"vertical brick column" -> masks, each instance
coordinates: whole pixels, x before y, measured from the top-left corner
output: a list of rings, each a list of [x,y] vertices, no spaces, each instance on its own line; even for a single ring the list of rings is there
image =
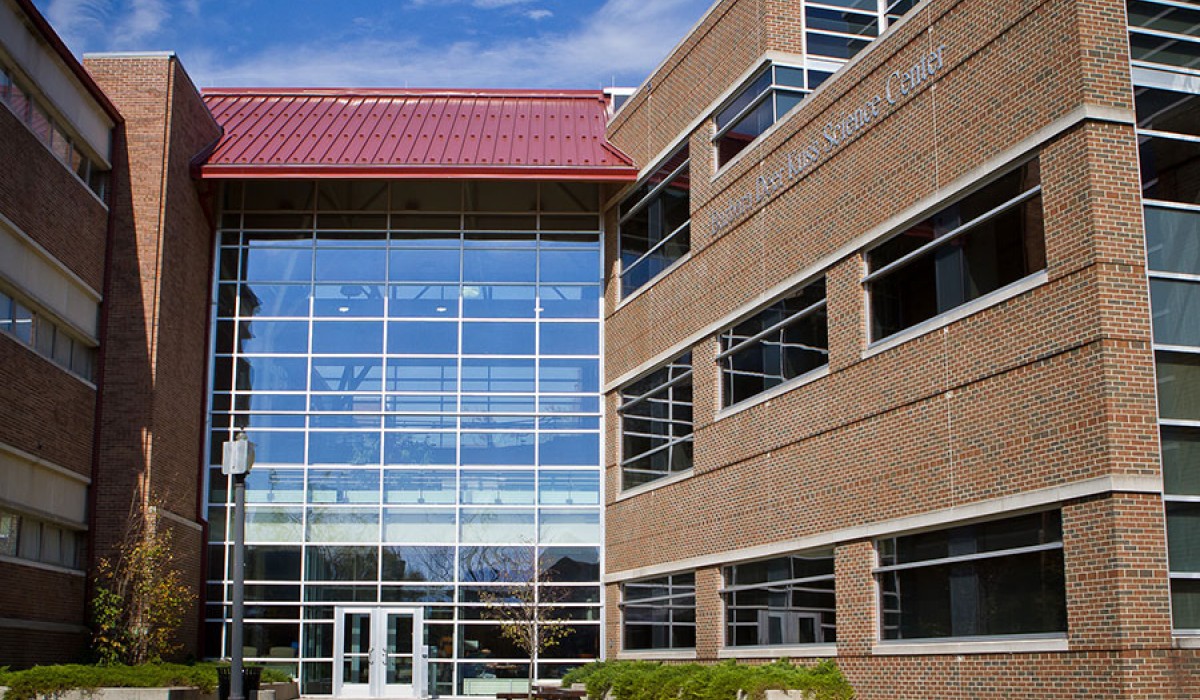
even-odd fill
[[[861,281],[863,269],[861,255],[855,254],[841,261],[828,271],[826,276],[829,358],[829,368],[831,372],[839,371],[859,361],[867,337],[863,289]]]
[[[839,656],[869,656],[878,636],[879,627],[877,586],[872,571],[876,563],[874,543],[869,540],[856,540],[839,545],[835,551],[835,574],[837,621],[837,643]]]
[[[697,658],[701,660],[716,660],[719,650],[723,645],[724,626],[723,605],[719,591],[722,585],[722,577],[720,567],[696,569],[696,646]]]
[[[1154,494],[1115,493],[1068,504],[1062,509],[1065,576],[1069,638],[1072,651],[1099,650],[1131,650],[1169,647],[1171,643],[1171,622],[1163,505],[1160,497]]]

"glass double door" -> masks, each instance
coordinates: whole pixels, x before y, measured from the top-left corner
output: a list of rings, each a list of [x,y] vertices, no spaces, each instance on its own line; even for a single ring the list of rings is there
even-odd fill
[[[346,698],[415,698],[424,696],[425,656],[422,652],[422,610],[418,608],[339,608],[335,612],[335,641],[334,692],[336,696]]]

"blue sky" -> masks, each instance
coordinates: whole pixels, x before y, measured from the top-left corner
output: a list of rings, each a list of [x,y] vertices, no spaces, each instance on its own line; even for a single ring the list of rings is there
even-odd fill
[[[175,50],[199,87],[236,86],[542,87],[595,88],[612,84],[636,87],[707,10],[713,0],[34,0],[74,53]]]

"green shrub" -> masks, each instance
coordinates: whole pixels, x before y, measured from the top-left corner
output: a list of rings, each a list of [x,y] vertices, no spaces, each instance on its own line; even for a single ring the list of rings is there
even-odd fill
[[[814,700],[851,700],[855,693],[833,661],[824,661],[812,667],[799,666],[780,660],[766,665],[744,665],[731,661],[710,665],[689,664],[671,665],[645,661],[596,662],[573,670],[563,678],[564,684],[584,683],[591,698],[603,698],[611,690],[616,700],[734,700],[740,690],[754,700],[763,698],[767,689],[797,689],[807,691]]]
[[[107,666],[73,665],[40,666],[22,671],[11,671],[0,667],[0,685],[11,688],[3,700],[33,700],[76,689],[91,690],[102,687],[159,687],[182,686],[196,687],[205,692],[213,692],[217,686],[217,663],[207,663],[188,665],[163,663],[134,666],[112,665]],[[283,682],[291,680],[286,674],[273,669],[263,669],[262,682]]]

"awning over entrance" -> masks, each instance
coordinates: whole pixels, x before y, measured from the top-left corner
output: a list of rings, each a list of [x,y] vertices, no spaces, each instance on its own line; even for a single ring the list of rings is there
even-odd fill
[[[338,89],[219,89],[206,91],[203,98],[225,133],[215,150],[199,168],[202,178],[334,178],[379,177],[399,178],[544,179],[600,181],[633,181],[638,173],[628,158],[605,139],[606,99],[602,91],[569,91]]]

